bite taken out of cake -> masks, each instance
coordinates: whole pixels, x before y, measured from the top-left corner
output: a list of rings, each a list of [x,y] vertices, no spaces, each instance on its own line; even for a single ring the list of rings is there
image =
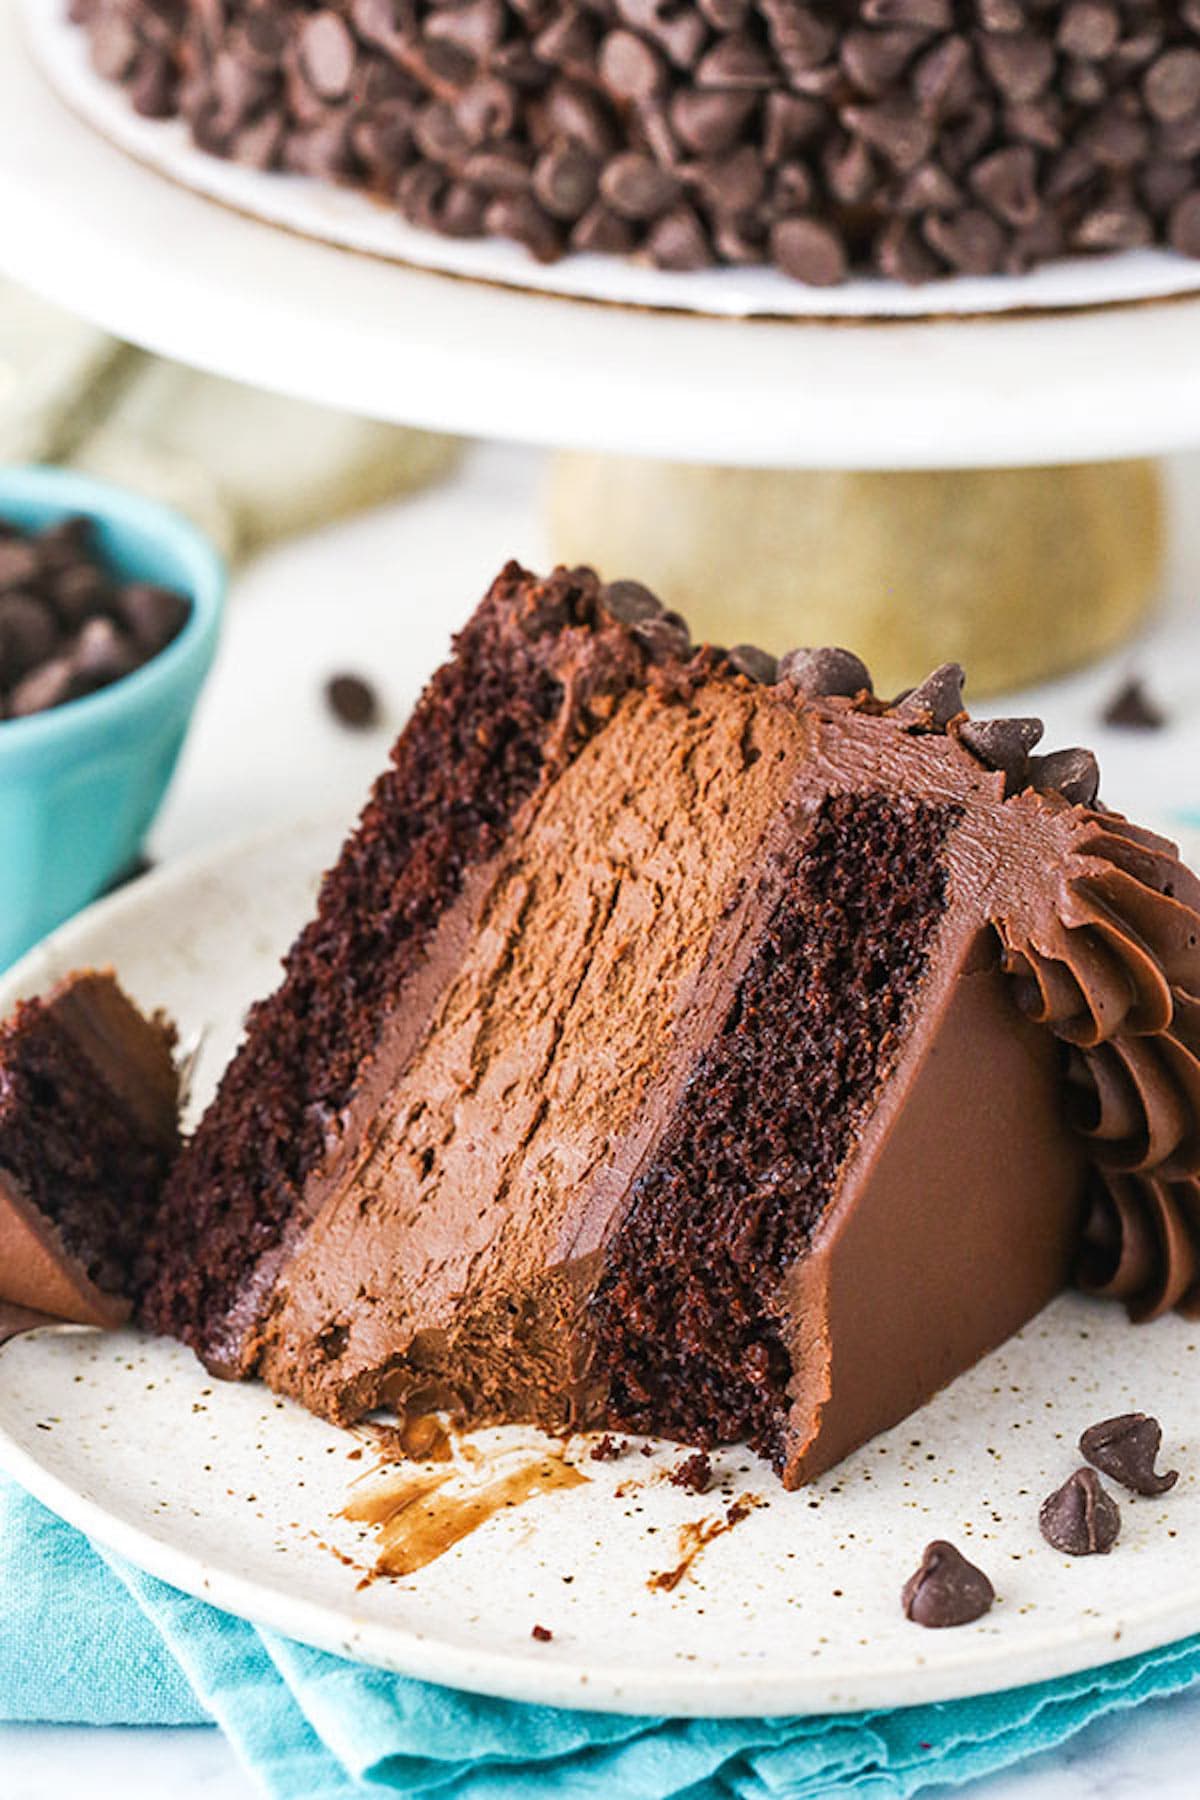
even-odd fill
[[[1197,1299],[1200,1141],[1200,886],[1167,843],[1099,805],[1094,760],[1083,750],[1038,756],[1036,721],[968,719],[953,666],[894,703],[875,698],[864,666],[847,652],[693,648],[683,623],[637,584],[562,569],[542,580],[511,564],[501,574],[424,693],[285,966],[282,985],[250,1012],[242,1045],[168,1179],[134,1277],[137,1318],[192,1345],[216,1374],[262,1379],[326,1417],[348,1423],[377,1408],[565,1428],[628,1428],[703,1445],[749,1439],[795,1487],[900,1419],[1027,1321],[1076,1275],[1147,1313]]]

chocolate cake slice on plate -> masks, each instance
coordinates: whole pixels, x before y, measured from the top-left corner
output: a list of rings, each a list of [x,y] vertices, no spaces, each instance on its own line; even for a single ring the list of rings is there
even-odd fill
[[[152,1232],[140,1318],[192,1345],[219,1374],[253,1375],[340,1422],[380,1407],[558,1427],[619,1425],[705,1444],[747,1438],[796,1486],[899,1419],[1030,1318],[1071,1279],[1089,1216],[1088,1280],[1112,1285],[1129,1234],[1174,1208],[1165,1304],[1189,1300],[1200,1094],[1195,994],[1200,993],[1200,887],[1166,843],[1097,804],[1095,763],[1085,751],[1037,757],[1035,720],[969,721],[953,666],[889,705],[848,653],[693,649],[683,624],[636,584],[561,569],[546,580],[506,567],[423,696],[286,965],[281,986],[251,1012],[242,1046],[168,1181]]]
[[[25,1001],[0,1031],[0,1304],[83,1324],[112,1327],[128,1318],[148,1226],[179,1143],[177,1116],[179,1080],[173,1056],[174,1032],[161,1018],[145,1019],[108,974],[90,971],[70,976],[45,999]]]

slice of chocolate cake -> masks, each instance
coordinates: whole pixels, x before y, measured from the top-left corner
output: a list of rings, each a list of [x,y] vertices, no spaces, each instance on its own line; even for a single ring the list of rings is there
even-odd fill
[[[748,1437],[795,1486],[897,1420],[1030,1318],[1071,1278],[1095,1171],[1192,1172],[1200,1165],[1200,1086],[1189,1038],[1200,981],[1200,887],[1166,844],[1097,805],[1095,764],[1084,751],[1035,758],[1036,721],[969,721],[952,666],[892,706],[875,699],[864,667],[845,652],[693,651],[682,623],[633,582],[604,587],[585,569],[543,579],[506,568],[421,700],[272,995],[252,1012],[243,1044],[169,1182],[155,1233],[144,1321],[189,1341],[218,1373],[250,1375],[343,1422],[376,1408],[449,1409],[466,1421],[625,1426],[706,1444]]]
[[[145,1019],[107,973],[87,972],[69,977],[45,999],[26,1001],[0,1030],[0,1302],[82,1324],[114,1326],[128,1317],[150,1218],[156,1209],[168,1167],[178,1149],[178,1078],[173,1058],[174,1032],[162,1019]]]

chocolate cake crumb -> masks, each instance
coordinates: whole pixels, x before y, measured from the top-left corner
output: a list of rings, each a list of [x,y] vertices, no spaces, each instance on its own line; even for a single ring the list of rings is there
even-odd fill
[[[532,1627],[531,1636],[537,1642],[544,1643],[552,1641],[553,1637],[553,1631],[540,1624],[536,1624]]]
[[[1080,1451],[1089,1463],[1131,1491],[1144,1496],[1158,1496],[1170,1490],[1178,1481],[1178,1471],[1173,1470],[1160,1475],[1154,1469],[1161,1443],[1162,1431],[1157,1419],[1136,1411],[1100,1422],[1085,1430],[1079,1441]]]
[[[700,1450],[689,1456],[672,1470],[669,1477],[671,1484],[696,1494],[702,1494],[708,1491],[712,1481],[712,1466],[710,1457]]]
[[[1162,729],[1166,722],[1165,714],[1148,693],[1141,677],[1131,677],[1119,686],[1107,703],[1101,715],[1103,723],[1113,728],[1152,731]]]
[[[329,708],[339,723],[353,730],[368,729],[378,723],[380,712],[378,697],[374,688],[367,680],[355,674],[343,673],[330,678],[326,685],[325,694]]]
[[[936,1629],[952,1627],[972,1622],[985,1614],[992,1606],[995,1596],[993,1585],[985,1573],[962,1556],[955,1546],[944,1540],[935,1540],[926,1546],[919,1566],[902,1589],[902,1607],[906,1617],[924,1627]]]
[[[1043,1536],[1052,1547],[1069,1555],[1107,1554],[1116,1542],[1120,1531],[1120,1509],[1103,1487],[1093,1469],[1084,1467],[1076,1470],[1060,1488],[1046,1498],[1039,1511],[1039,1526]]]
[[[614,1462],[626,1453],[630,1446],[627,1440],[618,1438],[606,1432],[590,1450],[590,1459],[599,1462]]]

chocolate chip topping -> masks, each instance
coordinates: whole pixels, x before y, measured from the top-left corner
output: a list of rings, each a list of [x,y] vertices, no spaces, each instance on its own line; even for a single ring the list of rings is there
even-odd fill
[[[1147,692],[1143,680],[1132,676],[1117,689],[1105,706],[1102,717],[1104,723],[1112,728],[1139,730],[1159,730],[1166,722],[1162,709]]]
[[[964,671],[959,664],[951,662],[941,665],[896,703],[895,712],[904,721],[923,728],[941,731],[963,712],[963,697]]]
[[[378,722],[380,709],[376,691],[370,683],[359,675],[344,673],[330,678],[325,687],[325,696],[330,709],[339,722],[351,729],[368,729]]]
[[[760,684],[773,685],[777,678],[777,663],[775,657],[769,653],[752,645],[742,644],[735,646],[728,651],[728,660],[735,670]]]
[[[855,697],[862,693],[873,692],[870,674],[862,660],[848,650],[836,647],[792,649],[779,659],[776,678],[781,682],[786,681],[807,697]]]
[[[952,1544],[938,1539],[926,1546],[918,1568],[905,1584],[901,1598],[903,1610],[907,1618],[927,1628],[945,1628],[973,1622],[989,1610],[995,1598],[993,1585],[985,1573],[965,1559]]]
[[[647,587],[633,580],[619,580],[605,585],[601,590],[601,601],[610,616],[622,624],[635,625],[660,617],[664,610],[661,602]]]
[[[1029,771],[1031,784],[1042,792],[1056,792],[1073,804],[1091,806],[1097,798],[1100,776],[1097,760],[1091,751],[1081,748],[1071,748],[1030,759]]]
[[[1080,1451],[1088,1462],[1133,1492],[1145,1496],[1158,1496],[1170,1490],[1178,1480],[1178,1470],[1157,1474],[1154,1467],[1160,1449],[1162,1433],[1160,1423],[1151,1416],[1136,1412],[1101,1421],[1085,1430],[1079,1441]]]
[[[1006,791],[1012,793],[1027,785],[1029,757],[1031,751],[1041,739],[1044,729],[1042,720],[1031,717],[983,720],[964,720],[957,732],[958,739],[988,768],[1002,772],[1006,778]]]
[[[314,7],[309,0],[246,0],[178,6],[159,0],[72,0],[98,72],[123,85],[139,113],[182,118],[202,148],[260,169],[290,169],[366,188],[424,229],[456,235],[507,234],[545,261],[579,249],[636,256],[667,269],[767,262],[807,285],[833,285],[858,268],[910,283],[956,273],[1014,273],[1055,257],[1157,243],[1200,255],[1200,20],[1192,8],[1148,8],[1138,0],[976,0],[849,0],[833,9],[805,0],[599,0],[584,9],[565,0],[456,0],[456,5],[377,0]]]
[[[1052,1547],[1069,1555],[1083,1555],[1109,1552],[1117,1540],[1120,1529],[1120,1511],[1117,1504],[1102,1486],[1094,1470],[1086,1467],[1076,1470],[1061,1487],[1046,1498],[1039,1511],[1039,1525],[1043,1536]]]

